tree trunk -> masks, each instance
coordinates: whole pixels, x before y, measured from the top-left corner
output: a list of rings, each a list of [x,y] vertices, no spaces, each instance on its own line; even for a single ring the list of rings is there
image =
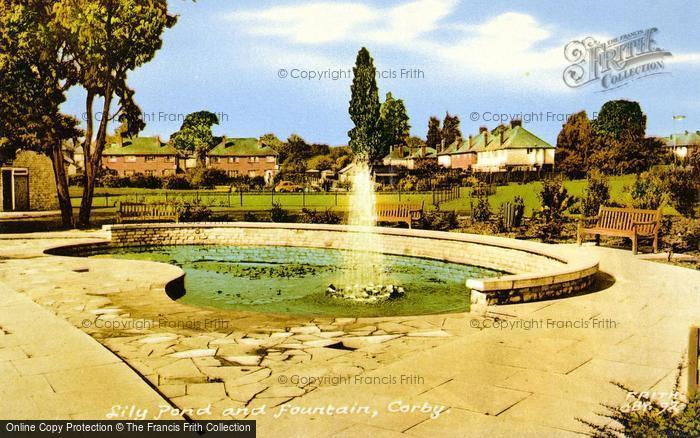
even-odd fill
[[[62,223],[62,227],[69,229],[74,227],[72,205],[69,192],[68,180],[66,174],[62,149],[61,141],[54,141],[51,147],[51,157],[54,173],[58,199],[61,212]]]
[[[78,225],[81,229],[89,227],[95,185],[101,165],[101,156],[105,145],[112,97],[112,89],[110,84],[107,84],[103,103],[102,116],[95,141],[94,146],[89,155],[86,154],[85,163],[85,178],[81,203],[78,219]],[[87,137],[88,133],[86,129],[86,142],[88,146],[91,139]],[[92,107],[87,113],[92,114]],[[89,103],[91,107],[92,102],[90,99]]]

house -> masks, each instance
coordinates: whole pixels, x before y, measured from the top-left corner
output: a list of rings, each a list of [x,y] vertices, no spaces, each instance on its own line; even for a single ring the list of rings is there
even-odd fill
[[[255,177],[264,177],[266,182],[270,182],[278,170],[277,151],[268,146],[263,144],[256,138],[231,138],[223,137],[220,143],[207,153],[207,167],[222,170],[230,177],[242,176]]]
[[[670,152],[674,154],[678,159],[683,160],[687,157],[695,153],[697,153],[700,146],[700,131],[690,132],[686,130],[684,133],[676,134],[671,135],[662,139]]]
[[[125,138],[117,137],[105,147],[102,156],[103,167],[116,171],[119,176],[131,176],[138,173],[148,176],[162,177],[177,174],[179,159],[178,151],[172,145],[161,142],[160,137],[145,137]]]
[[[386,166],[401,166],[409,169],[413,169],[416,167],[417,163],[423,160],[438,160],[438,156],[436,151],[434,148],[423,145],[423,147],[413,150],[407,146],[394,146],[390,148],[390,152],[382,159],[382,163]]]
[[[445,167],[456,168],[481,172],[497,172],[515,170],[536,170],[553,167],[555,147],[535,135],[523,127],[519,120],[513,120],[509,126],[501,125],[490,132],[486,127],[481,127],[478,135],[454,143],[438,155],[438,162]]]

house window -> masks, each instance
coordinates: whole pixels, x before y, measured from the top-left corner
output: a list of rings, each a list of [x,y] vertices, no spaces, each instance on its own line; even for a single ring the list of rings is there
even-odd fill
[[[275,161],[275,157],[273,156],[267,156],[266,159],[267,162],[270,163],[274,163]]]
[[[239,163],[240,162],[240,158],[239,157],[235,157],[235,163]]]
[[[152,176],[154,175],[154,171],[152,170],[145,170],[144,173],[145,176]]]
[[[251,156],[249,157],[248,158],[248,162],[252,163],[255,162],[255,157]]]
[[[162,171],[162,175],[165,176],[173,175],[174,173],[173,169],[165,169],[163,170]]]
[[[124,176],[128,176],[126,177],[132,176],[134,175],[134,171],[132,170],[125,170],[124,172]]]
[[[229,157],[228,160],[229,163],[233,163],[237,161],[234,157]]]
[[[172,163],[175,162],[175,156],[166,156],[164,160],[164,161],[168,163]]]
[[[249,171],[248,174],[249,177],[252,178],[256,177],[257,175],[256,171]]]
[[[151,162],[156,160],[156,156],[151,155],[148,155],[144,157],[146,162]]]
[[[237,177],[239,172],[236,170],[228,170],[227,172],[227,176],[230,177]]]
[[[213,157],[212,159],[214,163],[218,163],[217,164],[221,162],[221,158],[219,157]]]
[[[125,157],[125,162],[136,162],[136,156],[130,155]]]
[[[118,162],[118,157],[114,156],[110,156],[108,160],[109,162],[113,163]]]

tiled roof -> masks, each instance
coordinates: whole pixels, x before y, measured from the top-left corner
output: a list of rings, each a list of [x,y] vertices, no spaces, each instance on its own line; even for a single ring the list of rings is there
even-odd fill
[[[513,127],[500,126],[490,132],[484,131],[471,138],[471,146],[469,139],[462,139],[459,145],[455,143],[438,155],[454,154],[473,153],[485,151],[492,151],[506,149],[516,149],[537,148],[552,149],[555,147],[548,143],[521,126],[517,125]],[[503,141],[501,144],[501,132],[503,130]]]
[[[138,137],[134,138],[124,138],[121,146],[115,138],[104,150],[103,155],[178,155],[178,151],[171,145],[162,143],[158,137]]]
[[[214,147],[207,155],[212,156],[276,156],[279,154],[275,150],[268,146],[262,145],[257,138],[228,138],[224,137],[221,142]]]

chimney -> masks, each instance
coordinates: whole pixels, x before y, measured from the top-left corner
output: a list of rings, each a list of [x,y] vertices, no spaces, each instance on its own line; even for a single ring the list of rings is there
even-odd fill
[[[522,126],[522,120],[518,119],[514,119],[516,120],[511,120],[511,124],[510,122],[511,128],[515,128],[517,126]]]
[[[479,132],[480,134],[484,132],[488,132],[488,128],[485,126],[480,126],[479,128]]]
[[[468,148],[471,149],[473,145],[473,139],[472,135],[469,135],[468,140]]]
[[[504,142],[504,131],[502,128],[500,131],[500,138],[499,145],[502,146]]]

